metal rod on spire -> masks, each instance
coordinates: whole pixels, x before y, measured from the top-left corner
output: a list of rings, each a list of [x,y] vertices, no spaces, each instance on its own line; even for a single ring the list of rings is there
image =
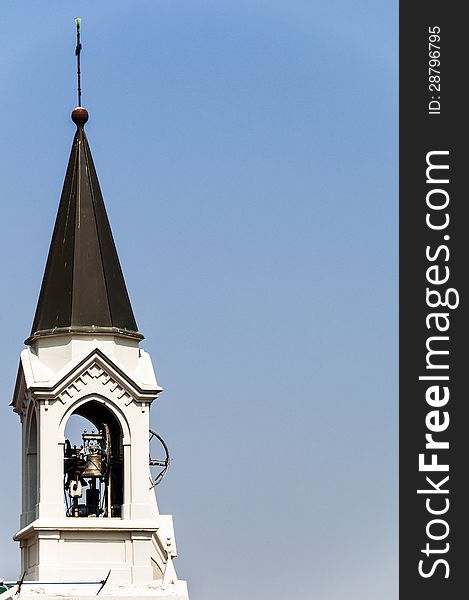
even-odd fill
[[[77,43],[75,52],[77,59],[77,82],[78,102],[78,106],[81,106],[81,76],[80,61],[80,57],[82,46],[80,40],[80,36],[81,18],[76,18],[75,23],[77,31]]]

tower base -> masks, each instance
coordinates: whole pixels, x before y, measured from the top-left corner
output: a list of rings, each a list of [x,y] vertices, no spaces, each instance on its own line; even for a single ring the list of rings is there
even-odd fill
[[[167,583],[157,581],[144,585],[130,584],[126,585],[112,584],[106,584],[98,595],[107,599],[115,598],[119,600],[189,600],[186,581],[179,580],[174,582]],[[21,600],[59,600],[63,598],[70,600],[87,600],[96,596],[99,586],[93,585],[86,586],[82,585],[64,584],[51,586],[38,584],[24,584],[21,590]],[[8,600],[7,596],[13,597],[16,592],[12,589],[0,596],[0,600]]]

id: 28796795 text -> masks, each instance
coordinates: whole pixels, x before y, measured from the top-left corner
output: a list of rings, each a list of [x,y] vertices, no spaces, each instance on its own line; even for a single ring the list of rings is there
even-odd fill
[[[440,55],[441,57],[440,36],[440,27],[436,26],[428,27],[428,89],[430,93],[430,99],[428,105],[428,113],[431,115],[439,115],[441,108],[440,94],[441,90]]]

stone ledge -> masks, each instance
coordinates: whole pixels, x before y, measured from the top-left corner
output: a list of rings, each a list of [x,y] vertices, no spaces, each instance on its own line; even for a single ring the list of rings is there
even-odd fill
[[[108,583],[102,589],[99,596],[107,599],[116,598],[120,600],[148,600],[152,598],[159,600],[189,600],[186,581],[179,580],[173,583],[164,583],[161,581],[156,581],[146,584],[116,584]],[[37,585],[25,584],[21,590],[20,596],[21,600],[59,600],[65,598],[68,600],[89,600],[90,597],[95,597],[97,592],[97,585],[92,585],[78,586],[70,584],[58,585],[50,586],[38,584]]]

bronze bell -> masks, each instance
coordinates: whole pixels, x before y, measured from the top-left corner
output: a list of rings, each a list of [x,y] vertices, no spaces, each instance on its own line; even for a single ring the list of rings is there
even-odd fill
[[[101,454],[94,453],[92,454],[88,454],[86,458],[87,460],[84,470],[81,475],[83,477],[102,477],[102,473],[101,469],[102,465],[101,458]]]

